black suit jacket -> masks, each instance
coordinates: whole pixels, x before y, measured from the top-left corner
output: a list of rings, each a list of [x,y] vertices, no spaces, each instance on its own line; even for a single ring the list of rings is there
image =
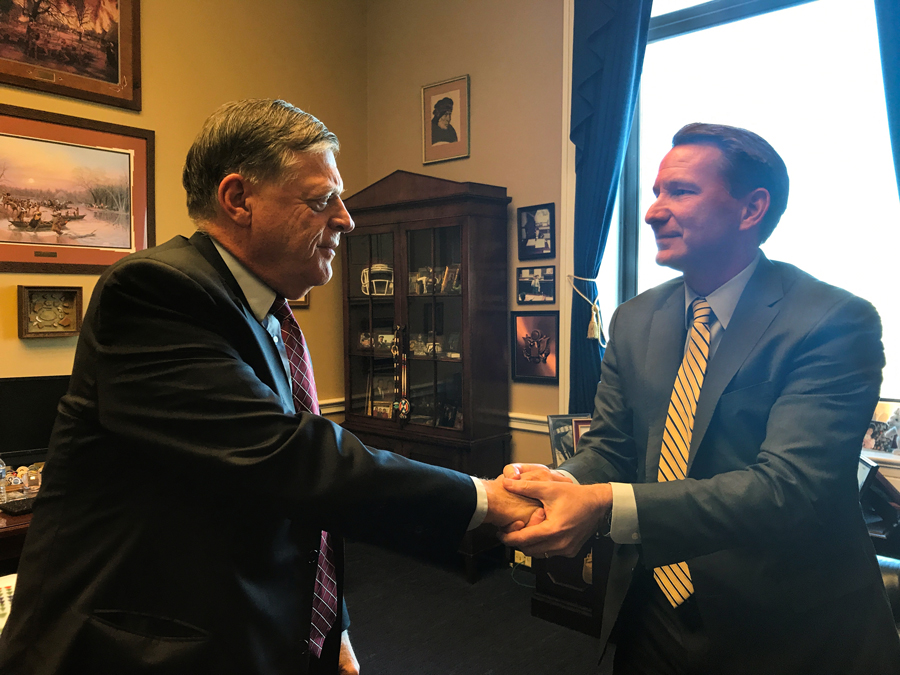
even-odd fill
[[[289,384],[273,340],[253,315],[209,238],[199,233],[190,240],[178,237],[159,247],[132,255],[105,271],[94,290],[79,341],[70,388],[60,405],[41,488],[20,566],[14,610],[0,640],[0,674],[131,673],[306,673],[312,594],[320,530],[423,553],[443,554],[455,550],[475,509],[475,490],[470,477],[367,448],[338,426],[321,417],[294,413]]]
[[[763,258],[748,283],[708,369],[697,406],[686,480],[657,483],[657,473],[667,408],[686,339],[683,280],[677,278],[624,303],[613,318],[590,431],[581,438],[576,456],[562,466],[583,482],[631,482],[634,486],[642,544],[616,546],[603,614],[603,645],[605,649],[636,568],[688,561],[698,607],[713,644],[712,673],[900,673],[900,647],[883,591],[873,549],[858,505],[857,464],[863,435],[877,401],[884,361],[879,317],[870,303],[817,280],[794,267]]]

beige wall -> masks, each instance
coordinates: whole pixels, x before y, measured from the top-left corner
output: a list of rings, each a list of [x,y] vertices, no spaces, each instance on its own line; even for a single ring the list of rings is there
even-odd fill
[[[138,113],[0,85],[0,98],[4,103],[155,130],[157,242],[194,231],[186,213],[180,179],[183,157],[202,121],[219,103],[243,97],[282,97],[320,117],[341,139],[340,169],[349,195],[399,168],[456,180],[485,182],[506,187],[510,196],[510,239],[512,243],[516,207],[560,200],[562,88],[562,0],[523,4],[512,0],[457,0],[452,3],[425,0],[256,0],[249,15],[247,3],[236,0],[154,0],[142,3],[143,112]],[[16,285],[82,285],[88,300],[97,276],[26,274],[0,274],[0,377],[63,374],[71,370],[76,339],[20,341],[16,335]],[[463,74],[471,76],[471,158],[426,166],[421,165],[420,86]],[[297,311],[314,357],[321,400],[343,398],[343,374],[340,271],[335,268],[335,282],[311,292],[311,309]],[[557,387],[515,383],[512,387],[512,411],[542,416],[558,411]],[[515,460],[547,461],[547,436],[517,430],[513,435]],[[513,285],[518,253],[511,247],[509,283]]]
[[[364,0],[256,0],[252,3],[236,0],[151,0],[142,3],[143,111],[138,113],[0,85],[0,98],[4,103],[154,130],[156,134],[156,182],[157,242],[163,242],[177,234],[189,235],[194,229],[186,214],[180,178],[184,156],[202,122],[215,107],[228,100],[250,97],[281,97],[320,117],[341,139],[344,149],[338,161],[349,193],[366,185],[366,41]],[[26,274],[0,274],[0,377],[63,374],[71,371],[76,338],[19,341],[16,326],[16,285],[83,285],[87,302],[97,276]],[[297,312],[316,360],[317,380],[321,399],[337,398],[343,396],[340,281],[312,292],[310,309]]]
[[[514,236],[515,208],[555,201],[558,214],[561,190],[562,142],[563,1],[522,2],[514,0],[458,0],[452,3],[436,0],[368,0],[368,146],[367,179],[370,184],[398,168],[453,180],[482,182],[506,187],[513,201],[510,206],[510,289],[514,282],[516,266],[527,264],[518,262]],[[471,157],[466,159],[422,166],[421,86],[465,74],[471,79]],[[558,389],[550,386],[516,383],[512,384],[511,411],[541,416],[558,412]],[[516,430],[513,434],[513,458],[517,461],[549,461],[548,436]],[[516,305],[511,295],[510,310],[529,309]],[[559,309],[544,304],[540,309]]]

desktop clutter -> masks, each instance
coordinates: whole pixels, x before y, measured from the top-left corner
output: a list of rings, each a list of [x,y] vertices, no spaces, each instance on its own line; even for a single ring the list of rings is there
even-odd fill
[[[32,503],[41,485],[44,462],[40,462],[16,468],[9,467],[0,458],[0,511],[13,515],[20,515],[31,512]]]

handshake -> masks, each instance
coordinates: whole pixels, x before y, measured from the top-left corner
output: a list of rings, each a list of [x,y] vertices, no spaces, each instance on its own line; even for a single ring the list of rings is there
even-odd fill
[[[505,467],[502,475],[496,479],[483,481],[488,497],[488,511],[485,522],[499,527],[498,536],[505,545],[519,549],[527,555],[546,557],[554,555],[575,556],[586,541],[600,529],[600,524],[605,522],[612,506],[612,492],[609,484],[582,485],[574,483],[569,476],[539,464],[510,464]]]

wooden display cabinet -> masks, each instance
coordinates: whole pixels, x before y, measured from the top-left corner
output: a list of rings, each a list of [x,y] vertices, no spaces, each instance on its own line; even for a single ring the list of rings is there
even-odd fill
[[[345,376],[345,427],[364,442],[413,459],[475,475],[496,477],[509,460],[509,381],[507,272],[508,224],[506,188],[445,180],[398,170],[344,201],[357,226],[341,247],[343,259]],[[468,562],[480,546],[469,538]]]

